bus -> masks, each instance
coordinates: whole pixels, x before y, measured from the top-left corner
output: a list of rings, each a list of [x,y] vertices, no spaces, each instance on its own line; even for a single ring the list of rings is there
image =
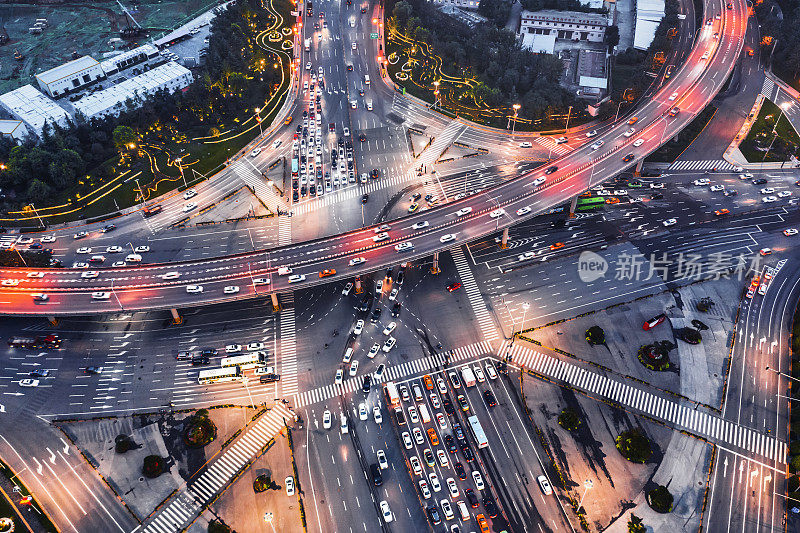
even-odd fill
[[[297,178],[298,176],[299,168],[298,163],[298,159],[296,158],[292,158],[291,174],[292,178]]]
[[[596,196],[589,198],[578,198],[576,206],[576,210],[591,210],[600,207],[605,204],[605,197],[601,196]]]
[[[242,369],[253,368],[262,365],[266,358],[266,352],[253,352],[245,354],[226,357],[221,360],[220,364],[223,368],[236,366]]]
[[[388,382],[385,386],[385,391],[390,408],[391,407],[396,407],[400,405],[400,399],[396,385],[392,382]]]
[[[488,441],[481,425],[479,421],[477,416],[473,415],[467,419],[473,435],[477,443],[478,448],[483,448],[488,447]]]
[[[241,379],[241,370],[237,365],[228,367],[205,370],[200,370],[198,377],[198,384],[208,384],[212,383],[237,380]]]

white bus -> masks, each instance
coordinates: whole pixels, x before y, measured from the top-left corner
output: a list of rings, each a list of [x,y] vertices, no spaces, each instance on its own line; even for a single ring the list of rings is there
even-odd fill
[[[388,382],[385,386],[386,395],[388,399],[389,407],[396,407],[400,405],[400,397],[396,385],[392,382]]]
[[[477,443],[478,448],[483,448],[488,447],[488,441],[481,425],[478,419],[478,417],[473,415],[467,418],[468,422],[473,435]]]
[[[266,352],[253,352],[245,354],[226,357],[221,360],[220,364],[222,368],[237,366],[242,369],[253,368],[259,366],[266,361]]]
[[[233,381],[241,378],[241,372],[239,366],[230,366],[228,367],[204,370],[200,370],[198,377],[198,383],[203,384],[207,384],[226,381]]]

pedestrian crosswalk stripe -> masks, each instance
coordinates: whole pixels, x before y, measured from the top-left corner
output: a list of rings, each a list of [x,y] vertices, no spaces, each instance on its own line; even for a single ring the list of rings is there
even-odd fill
[[[463,251],[461,247],[451,248],[451,253],[468,299],[478,322],[482,336],[486,340],[493,341],[499,338],[495,324],[487,308],[471,270]]]
[[[761,94],[771,99],[774,98],[773,94],[775,89],[775,85],[773,80],[769,76],[765,76],[764,81],[762,85]]]
[[[717,160],[709,160],[687,161],[683,160],[674,162],[669,166],[669,170],[708,170],[715,169],[723,171],[733,170],[734,165],[724,160],[719,159]]]
[[[287,398],[297,393],[298,389],[297,360],[296,335],[296,320],[293,293],[282,294],[283,302],[283,307],[280,313],[280,372],[281,378],[280,382],[281,398]]]
[[[629,384],[574,364],[510,342],[504,341],[497,353],[502,357],[509,357],[511,363],[531,370],[555,381],[562,381],[571,386],[606,398],[623,406],[639,411],[676,428],[685,430],[717,444],[731,446],[782,464],[786,464],[786,444],[770,435],[728,421],[708,412],[698,411],[698,405],[687,406],[663,397],[656,397],[653,393],[638,386]]]

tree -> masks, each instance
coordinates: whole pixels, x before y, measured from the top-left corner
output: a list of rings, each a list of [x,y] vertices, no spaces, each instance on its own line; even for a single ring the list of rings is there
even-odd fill
[[[134,143],[138,140],[138,137],[133,129],[124,125],[119,125],[114,128],[112,135],[114,144],[119,151],[125,150],[129,144]]]
[[[499,27],[504,27],[508,21],[512,8],[512,2],[508,0],[481,0],[478,7],[478,12]]]
[[[52,191],[50,187],[38,179],[33,179],[30,183],[26,193],[28,199],[40,202],[46,199],[50,196]]]
[[[632,462],[643,464],[651,457],[652,453],[651,445],[649,440],[639,428],[633,428],[620,434],[616,439],[616,447],[625,458]]]
[[[604,39],[606,44],[611,48],[612,48],[618,45],[620,40],[619,29],[617,25],[613,25],[606,28],[605,36]]]
[[[209,523],[208,528],[208,533],[231,533],[232,529],[228,526],[220,521],[218,518]]]
[[[646,529],[641,518],[631,513],[628,523],[628,533],[646,533]]]
[[[397,24],[400,29],[405,29],[414,12],[414,8],[406,0],[401,0],[396,3],[392,12],[394,18]]]
[[[598,326],[595,325],[586,330],[585,336],[587,343],[593,346],[596,345],[602,345],[606,343],[604,330]]]
[[[150,478],[156,478],[164,472],[166,467],[166,463],[164,459],[157,455],[149,455],[144,458],[142,471],[144,475]]]
[[[569,431],[575,431],[580,426],[581,421],[577,413],[572,409],[568,407],[568,408],[563,409],[558,418],[558,423],[565,429]]]
[[[672,511],[674,498],[667,488],[666,486],[659,485],[654,489],[647,493],[647,500],[652,509],[660,513],[667,513]]]

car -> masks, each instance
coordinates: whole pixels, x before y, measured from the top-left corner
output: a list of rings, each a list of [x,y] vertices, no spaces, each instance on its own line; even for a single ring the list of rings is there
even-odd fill
[[[634,158],[634,154],[630,153],[632,154],[627,154],[627,155],[623,157],[622,161],[624,162],[628,162],[632,160]]]
[[[358,409],[359,419],[363,421],[367,420],[368,416],[368,413],[366,405],[364,403],[360,403]],[[358,361],[354,361],[355,364]],[[352,373],[351,371],[351,375],[353,375]]]
[[[634,141],[633,144],[634,147],[638,147],[642,145],[645,141],[645,140],[641,138]]]
[[[527,214],[531,212],[532,210],[531,206],[527,206],[517,210],[516,213],[518,216],[522,216]]]
[[[88,236],[88,232],[84,231],[82,231],[75,233],[73,236],[74,239],[81,239],[87,236]]]
[[[382,349],[383,353],[388,353],[396,344],[397,340],[393,337],[390,336],[384,343]]]
[[[323,270],[319,272],[319,277],[322,278],[332,276],[336,274],[336,269],[323,269]]]
[[[239,292],[241,289],[237,286],[225,286],[223,290],[224,295],[225,294],[235,294]]]
[[[628,130],[623,133],[623,136],[627,138],[631,137],[636,131],[636,129],[634,128],[629,128]]]
[[[428,428],[427,433],[429,440],[433,446],[437,446],[439,444],[439,440],[435,430],[434,428]]]
[[[439,398],[439,396],[435,393],[430,393],[429,397],[432,405],[435,409],[439,409],[441,405]],[[437,413],[440,414],[442,413]]]
[[[485,374],[479,365],[474,365],[472,368],[474,374],[478,382],[483,383],[486,379]]]
[[[532,148],[532,144],[533,143],[527,141],[519,143],[519,148]]]
[[[326,409],[323,413],[323,428],[326,429],[330,429],[332,425],[332,416],[330,411]]]
[[[73,263],[73,268],[80,269],[88,268],[89,266],[89,264],[85,262],[77,262]]]
[[[0,284],[3,286],[18,286],[19,284],[19,280],[15,279],[5,279]],[[80,276],[83,277],[83,276],[84,275]]]
[[[393,520],[393,515],[390,508],[386,500],[382,500],[379,505],[381,512],[383,518],[386,523],[391,523]]]
[[[784,229],[783,234],[786,236],[791,236],[796,235],[798,234],[798,230],[794,228]]]
[[[352,290],[354,286],[352,282],[348,282],[344,287],[342,290],[342,295],[346,296],[349,295]]]
[[[559,167],[554,165],[549,167],[545,170],[545,174],[548,175],[549,175],[557,171]]]
[[[285,484],[287,496],[292,496],[296,493],[295,492],[294,480],[292,476],[287,476],[285,479]]]
[[[394,249],[398,252],[401,252],[413,249],[413,243],[406,241],[395,245]]]
[[[449,434],[445,434],[444,437],[444,441],[447,448],[449,452],[455,454],[457,450],[457,447],[454,438]]]
[[[494,210],[489,214],[490,218],[498,218],[504,215],[505,214],[505,210],[501,208],[499,209]]]
[[[396,322],[392,321],[383,329],[383,334],[386,335],[390,335],[395,329],[397,325],[397,323]]]
[[[246,346],[247,351],[262,351],[266,349],[266,347],[265,343],[255,341],[250,343]]]
[[[110,292],[96,291],[91,293],[91,298],[94,300],[106,300],[110,299],[111,294]]]
[[[81,278],[90,278],[88,279],[96,278],[100,275],[98,271],[86,271],[81,273]],[[10,280],[5,280],[8,281],[12,281]]]
[[[381,424],[383,420],[381,410],[379,406],[374,406],[373,409],[373,417],[375,421],[376,424]]]
[[[762,203],[772,203],[777,201],[777,197],[775,196],[766,196],[762,198]]]
[[[436,380],[437,386],[441,394],[447,394],[447,388],[446,384],[444,380],[440,375]]]
[[[443,450],[439,449],[436,450],[436,455],[439,463],[442,468],[446,468],[449,464],[449,460],[447,456]]]
[[[431,467],[435,466],[435,461],[434,456],[430,449],[426,448],[423,453],[423,456],[428,466]]]
[[[454,478],[447,478],[446,482],[451,498],[456,499],[460,496],[460,492],[459,492],[457,484]]]
[[[440,239],[440,243],[444,243],[452,241],[456,239],[456,234],[455,234],[449,233],[451,234],[446,234],[441,236]]]
[[[419,230],[417,229],[422,229],[429,226],[429,222],[427,221],[421,221],[423,222],[418,222],[412,225],[412,229]]]
[[[84,373],[87,374],[101,374],[103,371],[104,367],[102,366],[89,366],[84,369]]]
[[[193,189],[189,189],[184,192],[183,197],[186,201],[192,198],[197,195],[197,194],[196,190],[192,188]]]
[[[422,445],[424,442],[424,438],[422,432],[419,427],[415,427],[412,429],[412,433],[414,437],[415,442],[419,445]]]
[[[356,257],[358,258],[354,258],[349,261],[349,266],[354,266],[365,263],[366,261],[367,260],[363,257]]]
[[[465,495],[468,502],[472,508],[477,508],[479,504],[478,499],[474,491],[471,487],[465,490]],[[455,464],[459,465],[462,463],[457,463]],[[463,471],[463,466],[461,468]]]
[[[406,448],[407,449],[409,449],[413,448],[413,442],[409,433],[404,431],[401,435],[401,437]],[[419,430],[417,429],[419,428],[414,428],[415,429]]]
[[[377,242],[381,242],[389,239],[388,233],[384,232],[382,232],[372,237],[372,240],[377,243]]]
[[[412,467],[412,469],[415,475],[421,475],[423,471],[421,465],[421,464],[417,456],[412,456],[408,459]]]
[[[553,251],[563,248],[565,245],[566,244],[562,242],[558,242],[551,245],[550,246],[550,250]]]
[[[337,369],[334,382],[336,384],[342,384],[343,380],[343,369]]]
[[[187,212],[191,211],[197,207],[197,204],[195,203],[187,203],[189,204],[185,204],[183,208],[183,212]]]
[[[600,139],[602,140],[599,140],[590,145],[590,147],[592,150],[596,150],[600,148],[604,143],[604,140]]]
[[[718,210],[715,210],[714,213],[717,216],[721,216],[729,214],[731,212],[727,209],[722,209]]]
[[[678,222],[677,221],[675,218],[671,218],[662,222],[662,225],[665,227],[669,227],[674,225]]]
[[[493,407],[497,405],[496,399],[492,391],[491,390],[488,390],[484,391],[483,396],[484,400],[488,407]]]
[[[438,475],[435,473],[431,473],[429,476],[430,483],[432,488],[434,492],[439,492],[441,489],[441,485],[439,481]]]
[[[769,194],[773,194],[775,191],[775,189],[771,187],[766,187],[768,188],[764,188],[760,189],[760,193],[763,195]]]
[[[397,296],[399,292],[399,287],[395,286],[395,288],[394,286],[390,292],[389,297],[390,302],[391,301],[395,301]]]
[[[442,430],[446,430],[447,428],[447,424],[446,419],[442,413],[436,413],[436,419],[440,429]]]
[[[453,292],[459,289],[462,285],[460,282],[455,282],[453,283],[448,285],[446,288],[448,292]]]
[[[35,369],[31,371],[27,374],[31,377],[38,378],[45,377],[49,376],[50,371],[47,369]]]
[[[426,509],[426,513],[430,522],[434,525],[437,525],[441,523],[441,517],[439,513],[438,508],[434,506],[427,506]]]
[[[353,360],[350,365],[349,370],[348,372],[350,376],[356,376],[359,365],[359,361],[357,360]]]
[[[383,375],[384,371],[385,373],[386,365],[382,363],[378,365],[374,374],[375,381],[378,382],[382,380]]]
[[[40,242],[43,243],[53,243],[56,241],[56,237],[52,235],[48,236],[45,236],[40,238]]]
[[[498,515],[499,511],[492,497],[487,495],[483,498],[482,502],[485,509],[490,518],[494,518]]]
[[[772,250],[769,248],[763,248],[759,250],[759,254],[762,256],[772,255]]]
[[[657,182],[659,183],[650,183],[649,186],[652,189],[663,189],[665,188],[665,184],[661,182]]]
[[[47,301],[49,298],[48,294],[42,293],[32,293],[32,299],[36,302],[43,302]]]
[[[123,267],[127,265],[126,261],[114,261],[116,262],[112,263],[112,267]]]
[[[410,396],[407,385],[400,385],[399,389],[401,398],[404,402],[409,402],[410,400]]]
[[[301,282],[306,280],[306,276],[303,274],[296,274],[288,277],[287,281],[291,284]]]
[[[431,496],[431,492],[427,481],[423,479],[418,481],[420,490],[424,499],[429,499]],[[420,468],[420,475],[421,473],[421,466]],[[418,465],[418,458],[417,463]],[[413,458],[416,459],[416,457]]]
[[[710,191],[714,192],[723,191],[725,186],[718,184],[710,187]]]
[[[463,208],[458,210],[455,214],[460,217],[468,214],[472,212],[472,207],[465,207]]]
[[[22,387],[29,388],[36,387],[39,385],[40,381],[38,379],[28,378],[24,378],[26,379],[21,379],[19,382],[19,386]]]
[[[449,501],[442,499],[440,502],[444,516],[446,520],[452,520],[456,517]]]
[[[752,184],[755,185],[760,185],[765,184],[769,181],[767,179],[762,177],[763,178],[757,178],[752,180]]]
[[[76,253],[81,254],[88,254],[92,253],[92,248],[90,247],[81,247],[76,250]]]
[[[542,491],[546,495],[551,495],[553,491],[551,486],[546,476],[542,475],[537,477],[537,481]]]
[[[476,516],[476,520],[478,524],[480,533],[489,533],[490,529],[486,520],[483,514],[479,514]]]
[[[464,395],[459,394],[457,397],[457,402],[459,405],[460,409],[464,412],[468,412],[469,410],[469,405]]]
[[[780,198],[784,198],[792,195],[791,191],[781,191],[776,195]]]
[[[710,180],[706,178],[699,178],[701,179],[697,179],[692,182],[695,186],[704,186],[709,184]]]

